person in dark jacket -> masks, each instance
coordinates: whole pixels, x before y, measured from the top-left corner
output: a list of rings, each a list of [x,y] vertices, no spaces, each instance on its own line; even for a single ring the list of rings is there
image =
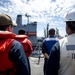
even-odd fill
[[[16,37],[16,34],[12,33],[14,24],[13,24],[12,20],[10,16],[6,14],[0,14],[0,75],[29,75],[28,66],[27,58],[26,57],[23,46],[22,47],[21,43],[13,39]]]
[[[50,54],[51,49],[53,46],[58,40],[55,35],[55,29],[53,28],[52,27],[49,31],[49,37],[45,39],[44,40],[42,44],[42,53],[43,53],[45,58],[44,61],[44,75],[45,75],[46,71],[46,68],[49,57],[49,52]]]
[[[75,75],[75,11],[71,11],[69,12],[68,12],[65,18],[66,18],[66,22],[65,20],[66,24],[66,33],[69,35],[65,37],[63,39],[59,40],[60,41],[56,43],[53,47],[50,54],[47,66],[46,75]]]

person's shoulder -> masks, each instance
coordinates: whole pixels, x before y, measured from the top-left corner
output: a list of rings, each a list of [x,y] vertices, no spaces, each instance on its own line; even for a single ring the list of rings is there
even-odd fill
[[[55,39],[56,41],[60,41],[59,40],[56,36]]]
[[[31,41],[27,38],[26,37],[24,41],[27,43],[31,43]]]
[[[16,40],[15,39],[12,43],[12,46],[22,46],[20,42]]]
[[[60,46],[63,44],[65,44],[67,41],[67,37],[65,37],[59,40]]]
[[[50,39],[48,38],[46,38],[42,41],[44,42]]]
[[[15,40],[12,42],[12,44],[10,48],[10,53],[14,52],[14,53],[18,51],[19,52],[21,52],[23,50],[23,46],[22,45],[19,41]]]
[[[59,42],[66,41],[67,37],[65,37],[61,39],[60,38]]]

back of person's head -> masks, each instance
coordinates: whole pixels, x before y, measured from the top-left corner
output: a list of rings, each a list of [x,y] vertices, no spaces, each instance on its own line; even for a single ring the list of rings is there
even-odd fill
[[[66,25],[72,30],[70,31],[75,31],[75,11],[71,11],[69,12],[68,12],[65,18],[66,18]]]
[[[25,30],[24,29],[20,29],[18,32],[19,35],[24,35],[25,34]]]
[[[53,28],[52,27],[49,31],[49,35],[52,36],[56,35],[55,34],[55,29]]]
[[[10,16],[6,14],[0,14],[0,30],[6,31],[4,30],[8,29],[6,28],[11,25],[12,26],[14,26],[13,22]]]

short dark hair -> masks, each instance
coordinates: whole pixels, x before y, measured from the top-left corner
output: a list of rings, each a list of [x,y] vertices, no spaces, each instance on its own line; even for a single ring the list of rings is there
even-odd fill
[[[49,31],[49,35],[55,35],[55,29],[53,28],[52,27]]]
[[[24,29],[20,29],[18,32],[19,35],[24,35],[25,34],[25,30]]]
[[[67,21],[66,23],[71,30],[71,31],[75,31],[75,21]]]

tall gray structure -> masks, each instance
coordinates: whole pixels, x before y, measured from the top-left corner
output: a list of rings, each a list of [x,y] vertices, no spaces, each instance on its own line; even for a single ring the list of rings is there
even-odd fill
[[[18,26],[22,25],[22,15],[17,15],[17,17],[16,22]]]

